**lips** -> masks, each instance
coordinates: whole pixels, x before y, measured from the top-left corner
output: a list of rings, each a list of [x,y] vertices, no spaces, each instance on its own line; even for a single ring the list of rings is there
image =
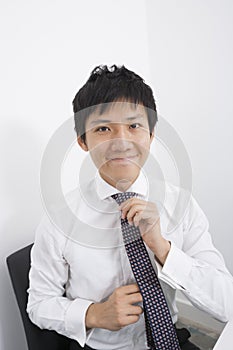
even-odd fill
[[[129,155],[131,156],[118,157],[116,156],[107,158],[108,161],[119,163],[127,163],[131,162],[131,164],[133,160],[139,156],[137,155]]]
[[[108,161],[109,160],[115,160],[126,159],[130,159],[134,158],[138,156],[138,154],[134,154],[136,155],[126,155],[122,156],[122,155],[120,156],[116,155],[108,157],[106,157]]]

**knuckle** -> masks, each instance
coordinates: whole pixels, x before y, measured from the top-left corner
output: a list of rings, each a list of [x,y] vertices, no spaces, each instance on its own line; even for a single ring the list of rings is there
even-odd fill
[[[121,287],[117,287],[119,288],[116,288],[114,294],[115,292],[115,297],[118,298],[120,297],[121,293]]]
[[[124,325],[124,321],[122,316],[119,314],[118,314],[116,318],[116,323],[117,321],[118,326],[122,327]]]
[[[137,301],[140,302],[144,301],[143,300],[141,293],[138,293],[137,297]]]
[[[115,301],[116,306],[119,306],[121,303],[121,298],[118,294],[117,296],[116,294]]]
[[[142,307],[140,307],[140,313],[141,315],[144,311]]]
[[[139,316],[138,315],[134,315],[132,321],[134,323],[135,323],[139,320]]]

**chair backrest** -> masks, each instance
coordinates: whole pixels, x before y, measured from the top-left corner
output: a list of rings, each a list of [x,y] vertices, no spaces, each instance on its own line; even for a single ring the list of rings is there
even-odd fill
[[[31,322],[26,311],[27,301],[28,296],[27,291],[29,284],[28,275],[30,267],[30,253],[33,243],[15,252],[8,257],[7,258],[7,264],[11,280],[23,323],[27,342],[29,350],[68,350],[70,345],[70,339],[67,338],[59,334],[54,331],[48,330],[42,330]]]

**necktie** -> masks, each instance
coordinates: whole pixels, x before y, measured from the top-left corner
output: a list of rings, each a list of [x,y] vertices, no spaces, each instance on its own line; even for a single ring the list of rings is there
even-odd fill
[[[146,329],[147,341],[148,347],[152,350],[180,350],[180,347],[167,303],[157,276],[155,272],[143,241],[141,237],[139,228],[134,226],[129,225],[127,219],[121,219],[121,226],[124,244],[127,254],[135,279],[142,294]],[[123,192],[111,196],[119,205],[128,199],[133,197],[137,194],[133,192]]]

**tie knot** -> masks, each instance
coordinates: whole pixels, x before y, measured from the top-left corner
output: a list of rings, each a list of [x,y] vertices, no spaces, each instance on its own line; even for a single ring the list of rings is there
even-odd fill
[[[115,201],[116,199],[117,204],[119,205],[128,199],[129,199],[136,196],[138,194],[134,192],[121,192],[123,193],[118,193],[111,196]]]

